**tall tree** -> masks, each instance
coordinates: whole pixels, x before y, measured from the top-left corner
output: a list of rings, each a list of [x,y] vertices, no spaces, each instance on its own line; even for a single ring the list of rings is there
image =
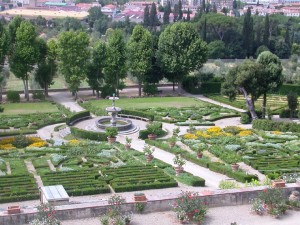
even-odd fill
[[[212,13],[217,13],[217,7],[215,3],[213,4]]]
[[[26,100],[29,101],[28,81],[29,79],[30,73],[33,69],[38,59],[38,46],[36,40],[37,36],[35,28],[30,22],[26,21],[22,21],[20,25],[16,31],[15,43],[14,48],[9,61],[11,71],[12,71],[17,78],[22,79],[24,87],[24,91]]]
[[[200,11],[203,13],[207,12],[206,11],[206,7],[205,0],[202,0],[201,3],[201,7]]]
[[[205,42],[207,39],[207,20],[205,16],[202,30],[202,38]]]
[[[182,20],[183,18],[182,3],[182,2],[183,1],[179,0],[178,5],[178,20]]]
[[[53,79],[56,74],[57,68],[57,61],[56,63],[57,55],[57,44],[55,40],[54,39],[50,39],[47,44],[45,42],[46,51],[45,53],[41,53],[39,59],[39,63],[38,61],[36,72],[35,70],[34,78],[44,90],[44,95],[48,97],[48,89],[51,84],[53,84]],[[44,46],[41,46],[40,47],[40,52],[43,51]],[[42,39],[41,41],[42,45],[44,41]]]
[[[189,21],[190,21],[190,11],[188,7],[187,16],[186,20]]]
[[[24,18],[20,17],[21,16],[17,16],[15,17],[14,17],[12,21],[11,21],[8,26],[8,31],[9,45],[11,48],[15,48],[14,47],[16,36],[16,32],[17,30],[20,26],[22,21],[24,21]]]
[[[145,77],[151,66],[152,52],[152,48],[151,43],[152,45],[151,33],[140,25],[136,25],[131,36],[129,40],[127,49],[128,57],[128,64],[129,70],[133,76],[137,78],[139,87],[139,96],[141,96],[142,84],[145,80]]]
[[[270,30],[270,28],[269,16],[270,15],[266,14],[264,27],[263,40],[263,44],[267,47],[269,47]]]
[[[153,28],[154,28],[159,25],[159,21],[157,15],[157,11],[156,4],[154,3],[152,3],[150,11],[149,20],[149,26]]]
[[[202,67],[204,62],[206,62],[207,58],[207,48],[206,43],[202,40],[192,24],[188,23],[179,22],[168,26],[160,35],[158,45],[158,53],[157,53],[159,61],[162,66],[163,70],[168,73],[174,75],[172,81],[173,83],[178,82],[179,89],[181,89],[181,83],[184,77],[188,75],[191,72]]]
[[[150,26],[150,12],[149,7],[147,4],[146,7],[144,9],[144,14],[143,25],[146,27]]]
[[[110,35],[108,39],[107,54],[107,62],[104,70],[106,83],[110,85],[116,94],[119,95],[119,91],[123,86],[124,85],[122,81],[126,76],[126,47],[124,37],[122,30],[118,29],[114,30],[111,35]]]
[[[262,117],[265,118],[266,107],[267,99],[267,93],[270,91],[274,91],[278,89],[282,84],[283,82],[282,67],[280,59],[274,54],[268,51],[264,51],[258,56],[257,61],[257,62],[263,66],[265,74],[264,75],[259,81],[260,86],[263,96]]]
[[[74,94],[77,100],[77,93],[79,89],[81,82],[86,78],[88,62],[90,55],[89,48],[88,50],[89,43],[89,39],[88,35],[84,32],[80,31],[75,32],[71,31],[67,31],[60,34],[58,40],[58,52],[59,64],[59,68],[62,74],[63,74],[68,85],[69,90]]]
[[[88,67],[87,77],[87,81],[89,85],[92,89],[96,91],[98,99],[100,96],[100,92],[104,85],[104,70],[106,63],[107,54],[107,50],[106,43],[101,40],[98,40],[94,45],[92,49],[92,54],[91,60]]]
[[[178,21],[179,11],[179,9],[178,4],[175,4],[173,10],[173,22],[174,22]]]
[[[257,119],[257,115],[255,111],[255,107],[254,102],[258,99],[261,94],[261,88],[260,90],[259,80],[264,74],[264,70],[262,65],[258,63],[248,60],[246,60],[239,66],[230,69],[228,73],[225,76],[225,80],[222,85],[221,93],[229,97],[230,100],[234,100],[238,93],[242,92],[245,98],[245,103],[250,113],[253,120]]]
[[[253,52],[253,41],[254,37],[253,28],[253,19],[251,16],[251,11],[250,6],[247,10],[247,12],[244,18],[243,31],[243,44],[244,48],[246,51],[247,57],[248,57],[252,56]]]
[[[0,73],[0,103],[2,103],[2,99],[3,101],[2,96],[3,90],[7,83],[7,79],[9,78],[9,74],[10,74],[8,70],[9,69],[2,69]]]
[[[164,10],[163,19],[163,24],[169,24],[169,18],[171,11],[171,5],[169,0]]]

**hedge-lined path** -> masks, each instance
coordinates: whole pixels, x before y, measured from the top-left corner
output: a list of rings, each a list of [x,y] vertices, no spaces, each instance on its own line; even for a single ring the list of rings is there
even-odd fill
[[[54,131],[54,128],[61,125],[66,124],[64,123],[58,123],[60,124],[55,124],[43,127],[37,130],[37,135],[43,139],[45,140],[48,139],[53,139],[57,141],[64,142],[64,140],[61,136],[59,132]]]
[[[243,162],[239,162],[241,163],[237,163],[240,165],[240,169],[241,169],[248,173],[249,174],[257,175],[257,176],[259,180],[259,181],[263,182],[266,178],[266,176],[265,175],[261,173],[257,170],[248,165]]]
[[[38,175],[37,174],[36,170],[34,166],[31,161],[24,161],[27,169],[29,173],[33,174],[36,181],[36,183],[38,187],[39,188],[44,186],[40,176]]]

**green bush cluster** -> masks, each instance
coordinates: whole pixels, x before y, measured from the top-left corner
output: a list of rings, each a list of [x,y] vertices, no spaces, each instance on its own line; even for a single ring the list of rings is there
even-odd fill
[[[198,186],[204,187],[205,185],[205,179],[204,179],[200,177],[195,176],[189,173],[184,171],[178,176],[176,176],[176,173],[174,169],[175,168],[167,167],[164,170],[164,171],[178,181],[184,184],[191,186],[200,187]]]
[[[0,203],[4,203],[18,201],[23,201],[27,200],[38,199],[39,196],[34,177],[28,174],[24,174],[20,175],[8,175],[0,177]]]
[[[289,109],[284,109],[282,110],[281,110],[279,115],[281,119],[282,118],[290,118],[291,114],[291,110]],[[300,115],[299,112],[300,114],[300,111],[299,110],[295,110],[292,114],[292,118],[298,118],[298,114]]]
[[[276,93],[283,95],[287,95],[288,94],[291,92],[293,92],[299,95],[300,95],[300,85],[288,84],[283,84]]]
[[[33,91],[32,94],[32,98],[34,99],[45,100],[45,96],[43,91],[41,90],[35,90],[37,91]]]
[[[81,129],[75,127],[71,127],[71,131],[72,135],[73,135],[78,138],[93,140],[102,141],[106,141],[107,139],[107,135],[104,133],[89,131]]]
[[[0,132],[0,137],[13,136],[23,134],[23,135],[28,134],[36,134],[37,132],[36,130],[26,129],[23,129],[19,130],[11,130]]]
[[[46,173],[41,176],[44,185],[63,185],[67,193],[72,196],[88,195],[104,193],[109,193],[110,190],[105,180],[101,176],[98,172],[98,170],[89,169],[83,170],[63,172],[54,172]]]
[[[101,171],[104,176],[109,176],[114,178],[110,182],[111,187],[117,192],[132,191],[142,190],[149,189],[154,189],[171,187],[175,187],[178,185],[176,181],[166,174],[159,168],[155,168],[151,166],[123,166],[118,168],[103,168]]]
[[[198,77],[188,76],[190,77],[186,77],[182,83],[183,89],[188,92],[193,94],[197,94],[214,93],[220,93],[221,91],[221,83],[219,82],[202,82],[200,86],[200,84],[197,78]]]
[[[14,91],[11,90],[7,91],[7,99],[8,101],[13,103],[18,102],[20,102],[20,95],[18,91]]]
[[[294,132],[299,133],[300,131],[300,124],[295,123],[291,122],[276,122],[269,120],[258,119],[253,121],[253,129],[263,130],[268,131],[273,131],[290,132]]]
[[[1,114],[4,110],[4,107],[1,107],[0,105],[0,112]]]
[[[78,112],[74,114],[71,114],[73,115],[67,117],[66,120],[67,125],[73,125],[77,122],[85,118],[89,118],[90,116],[90,112],[88,111],[80,111],[82,112]]]
[[[153,121],[154,119],[154,115],[151,113],[146,112],[142,111],[127,109],[122,109],[122,114],[129,115],[137,116],[140,117],[150,119],[148,120]]]

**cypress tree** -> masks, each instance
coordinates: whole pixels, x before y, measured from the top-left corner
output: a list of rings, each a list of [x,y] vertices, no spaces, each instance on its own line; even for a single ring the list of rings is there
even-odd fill
[[[206,35],[207,32],[206,30],[207,28],[207,20],[205,17],[204,22],[202,33],[202,38],[205,42],[206,40],[207,33]]]
[[[171,5],[169,1],[168,1],[167,5],[164,10],[163,19],[163,23],[165,24],[169,24],[169,16],[171,12]]]
[[[201,5],[201,12],[205,12],[206,9],[205,0],[202,0]]]
[[[186,21],[190,21],[190,12],[189,7],[187,13],[187,17]]]
[[[247,57],[251,56],[252,55],[253,37],[254,34],[253,29],[253,19],[251,16],[251,11],[250,6],[247,10],[247,12],[244,19],[243,30],[243,46],[246,51]]]
[[[156,4],[154,3],[152,3],[150,11],[149,20],[149,25],[152,27],[157,27],[155,26],[159,25],[158,16],[157,18],[157,13]]]
[[[263,44],[267,47],[269,47],[269,43],[270,31],[269,18],[268,13],[265,18],[264,32],[263,37]]]
[[[179,21],[178,20],[179,10],[178,4],[175,4],[174,6],[173,13],[174,19],[173,17],[173,22]]]
[[[183,17],[182,4],[181,0],[179,0],[178,5],[178,20],[182,20]]]
[[[214,2],[212,12],[215,13],[217,13],[217,8],[215,3]]]
[[[144,10],[144,16],[143,23],[145,27],[148,27],[150,25],[149,8],[147,4]]]

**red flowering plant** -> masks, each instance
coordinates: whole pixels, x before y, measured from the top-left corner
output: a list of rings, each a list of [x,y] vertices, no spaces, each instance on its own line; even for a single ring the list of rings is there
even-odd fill
[[[108,213],[110,217],[117,217],[121,215],[121,205],[125,203],[126,203],[126,199],[119,195],[112,195],[108,200],[108,204],[110,205],[108,209]]]
[[[56,214],[54,207],[47,203],[48,204],[43,204],[43,203],[36,208],[38,209],[37,218],[29,223],[31,224],[29,225],[60,225],[61,223],[57,217]]]
[[[182,192],[179,197],[175,202],[173,206],[173,210],[174,210],[178,218],[182,217],[183,214],[190,220],[194,221],[199,222],[203,221],[207,212],[207,206],[201,199],[198,192],[185,191],[187,192]]]

